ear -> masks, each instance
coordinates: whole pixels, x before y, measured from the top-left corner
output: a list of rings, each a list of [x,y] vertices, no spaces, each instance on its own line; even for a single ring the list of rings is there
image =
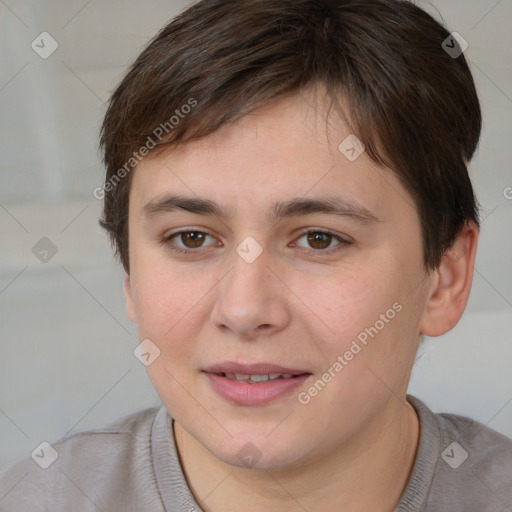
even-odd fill
[[[479,230],[474,221],[468,221],[459,233],[451,247],[443,256],[440,264],[432,278],[432,284],[420,325],[420,333],[432,337],[440,336],[450,330],[456,325],[463,313],[467,303],[472,283]]]
[[[137,323],[137,319],[133,297],[132,287],[130,277],[129,275],[126,275],[123,282],[123,288],[126,306],[127,314],[129,318],[132,322]]]

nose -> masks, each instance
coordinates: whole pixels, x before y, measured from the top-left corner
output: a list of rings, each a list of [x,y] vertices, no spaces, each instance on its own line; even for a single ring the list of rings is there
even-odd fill
[[[264,249],[254,260],[246,257],[242,251],[233,253],[233,263],[229,271],[216,288],[215,302],[211,315],[212,322],[219,329],[230,333],[235,337],[250,340],[264,335],[268,336],[285,328],[290,321],[290,313],[287,301],[289,292],[284,284],[277,276],[279,272],[272,260],[270,252]]]

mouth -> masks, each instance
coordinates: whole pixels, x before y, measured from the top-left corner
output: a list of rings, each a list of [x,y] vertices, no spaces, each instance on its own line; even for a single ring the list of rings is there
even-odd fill
[[[311,376],[311,372],[300,369],[289,368],[272,364],[241,365],[236,363],[223,363],[206,368],[203,371],[213,391],[226,400],[232,403],[249,406],[262,405],[289,394]]]
[[[305,374],[289,374],[285,373],[281,374],[279,373],[257,374],[228,373],[220,372],[222,373],[215,373],[215,374],[226,378],[231,380],[235,380],[239,382],[254,383],[258,383],[270,381],[278,379],[291,379],[299,377]]]
[[[278,379],[289,379],[296,378],[303,375],[311,373],[306,370],[282,366],[270,363],[242,364],[231,362],[225,362],[212,365],[202,370],[208,373],[218,375],[233,380],[244,382],[256,383],[265,382]]]

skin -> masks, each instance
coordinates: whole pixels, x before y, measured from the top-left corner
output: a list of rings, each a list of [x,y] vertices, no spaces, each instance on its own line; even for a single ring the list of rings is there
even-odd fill
[[[316,109],[310,106],[317,96],[292,95],[278,100],[203,138],[142,161],[134,171],[129,204],[129,244],[130,274],[124,284],[128,315],[138,326],[140,339],[150,339],[162,352],[146,371],[174,421],[177,449],[190,488],[204,511],[293,511],[298,510],[392,511],[405,487],[417,451],[420,421],[405,397],[420,335],[437,336],[454,327],[464,310],[470,291],[478,232],[471,222],[462,231],[436,271],[426,272],[423,263],[420,223],[412,198],[389,169],[378,168],[364,153],[351,163],[337,148],[350,132],[343,122],[331,115],[328,134],[321,98]],[[226,360],[242,363],[268,362],[309,371],[313,374],[301,388],[262,406],[237,406],[216,395],[201,369]],[[343,216],[316,212],[271,222],[267,217],[274,203],[294,198],[322,198],[340,196],[369,210],[379,220],[366,222]],[[307,404],[299,403],[297,393],[308,390],[366,328],[372,326],[396,302],[403,307],[367,345]],[[232,213],[231,219],[179,210],[147,214],[145,207],[169,193],[211,199]],[[250,264],[234,250],[249,235],[259,243],[263,252]],[[245,467],[236,453],[250,441],[262,456],[253,467]],[[352,243],[341,243],[334,237],[311,243],[301,229],[329,231]],[[202,245],[181,237],[163,240],[183,228],[208,234]],[[187,255],[173,252],[172,246],[197,251]],[[336,248],[330,255],[320,254],[327,249]]]

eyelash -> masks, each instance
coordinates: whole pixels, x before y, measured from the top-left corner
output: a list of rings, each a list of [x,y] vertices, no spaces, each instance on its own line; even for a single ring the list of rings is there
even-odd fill
[[[321,255],[329,255],[339,250],[344,246],[350,245],[353,242],[329,231],[317,229],[315,230],[308,229],[310,230],[303,230],[297,240],[308,234],[312,233],[319,234],[317,233],[329,235],[340,242],[332,248],[328,249],[313,249],[303,248],[308,254]],[[188,229],[173,233],[165,237],[162,241],[162,243],[168,245],[172,251],[180,254],[187,255],[197,253],[202,247],[195,249],[185,249],[174,246],[170,243],[173,239],[185,233],[198,233],[211,236],[209,233],[192,229]]]

